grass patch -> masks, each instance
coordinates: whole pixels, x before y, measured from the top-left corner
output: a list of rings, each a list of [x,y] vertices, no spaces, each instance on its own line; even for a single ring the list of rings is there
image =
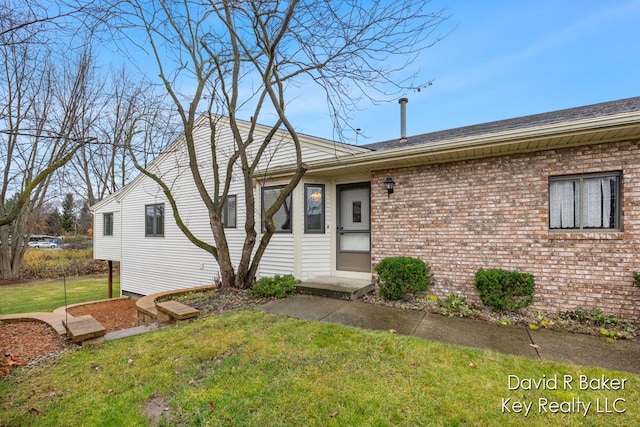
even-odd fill
[[[0,291],[2,295],[0,299],[0,314],[7,314],[31,312],[49,312],[65,305],[65,286],[62,278],[46,280],[36,281],[25,283],[1,286]],[[108,298],[108,284],[106,275],[94,276],[71,277],[66,279],[66,296],[68,305],[84,302],[99,300]],[[120,283],[119,276],[114,275],[113,282],[113,294],[115,298],[120,295]]]
[[[280,426],[429,425],[625,426],[636,424],[640,418],[640,377],[632,374],[542,361],[426,341],[411,337],[289,318],[250,310],[239,310],[108,343],[99,348],[76,351],[36,366],[19,368],[0,382],[0,425],[66,426],[95,425],[147,426],[149,421],[142,411],[154,400],[163,404],[161,426],[205,425]],[[508,375],[534,379],[571,376],[575,379],[573,390],[523,390],[508,390]],[[540,413],[538,403],[540,398],[556,401],[570,401],[578,398],[593,405],[588,414]],[[625,378],[625,390],[578,390],[578,380],[581,374],[591,378]],[[501,406],[504,398],[533,403],[533,409],[526,419],[522,413],[502,413]],[[622,399],[617,405],[626,412],[618,414],[597,413],[594,407],[599,398],[601,403]]]

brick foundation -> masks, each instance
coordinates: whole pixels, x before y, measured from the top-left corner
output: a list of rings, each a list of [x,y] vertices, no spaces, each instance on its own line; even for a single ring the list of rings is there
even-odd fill
[[[441,297],[456,293],[466,296],[469,301],[479,303],[474,285],[474,274],[478,268],[501,268],[534,274],[536,281],[535,304],[531,308],[552,312],[599,308],[605,313],[640,323],[640,287],[634,286],[632,272],[640,270],[640,142],[635,140],[563,149],[372,172],[372,262],[374,266],[383,258],[391,256],[411,256],[423,259],[430,265],[435,276],[435,284],[431,292]],[[548,178],[552,176],[603,172],[622,171],[623,231],[571,233],[548,231]],[[394,192],[389,198],[382,182],[389,175],[396,183]]]

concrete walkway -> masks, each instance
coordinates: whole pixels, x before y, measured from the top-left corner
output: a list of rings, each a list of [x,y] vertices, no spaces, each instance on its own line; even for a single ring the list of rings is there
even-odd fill
[[[620,340],[609,344],[604,338],[578,334],[566,333],[548,330],[533,330],[523,326],[507,326],[463,318],[450,318],[435,314],[394,308],[358,302],[332,299],[309,295],[296,295],[291,298],[276,300],[261,306],[261,310],[296,318],[320,321],[376,330],[394,330],[398,333],[435,341],[445,342],[461,346],[486,349],[501,353],[517,355],[586,366],[594,366],[640,374],[640,342]]]

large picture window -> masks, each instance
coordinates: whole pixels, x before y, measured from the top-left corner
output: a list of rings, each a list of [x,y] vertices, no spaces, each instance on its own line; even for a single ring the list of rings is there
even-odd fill
[[[224,228],[236,228],[237,224],[236,220],[237,216],[237,208],[236,210],[237,203],[237,199],[236,195],[229,195],[227,197],[222,210],[222,220]]]
[[[549,178],[549,228],[553,230],[621,230],[621,175],[618,171],[613,173],[579,175]]]
[[[113,213],[104,213],[103,216],[103,236],[113,236]]]
[[[276,229],[275,233],[292,233],[292,227],[291,221],[292,217],[292,197],[290,194],[285,200],[279,210],[272,217]],[[262,232],[266,232],[265,213],[274,203],[280,194],[284,186],[276,186],[272,187],[262,187],[262,211],[261,215],[262,221]]]
[[[321,184],[305,184],[305,215],[304,219],[305,229],[305,233],[324,233],[325,223],[325,187]]]
[[[164,236],[164,204],[155,204],[151,205],[145,205],[145,237],[160,237]]]

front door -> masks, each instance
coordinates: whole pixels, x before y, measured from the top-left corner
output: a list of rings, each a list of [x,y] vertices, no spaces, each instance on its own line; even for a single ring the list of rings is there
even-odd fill
[[[370,183],[360,183],[337,186],[337,248],[336,269],[341,270],[363,272],[371,272],[370,239]]]

